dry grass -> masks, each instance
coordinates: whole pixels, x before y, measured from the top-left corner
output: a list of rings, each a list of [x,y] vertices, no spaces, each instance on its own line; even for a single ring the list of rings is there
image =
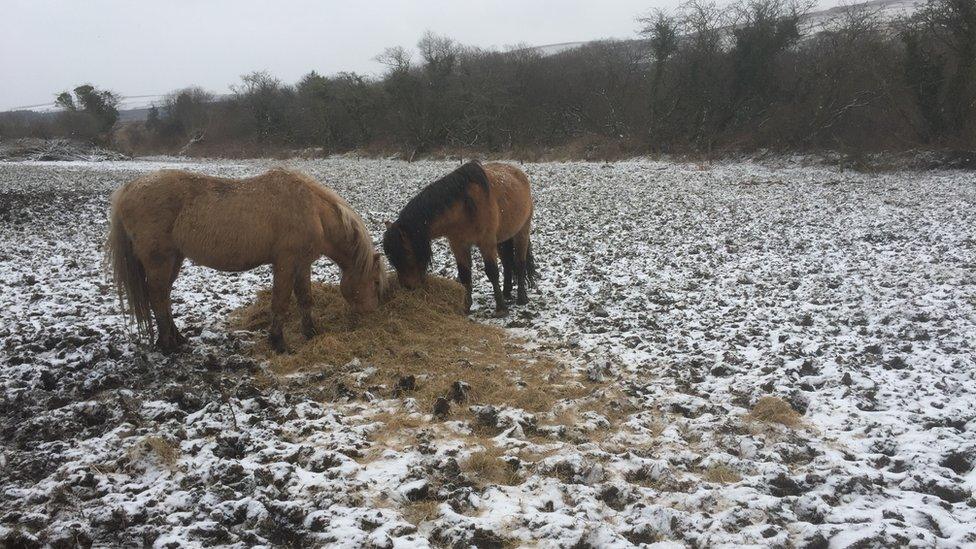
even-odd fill
[[[563,426],[568,427],[576,425],[579,423],[580,419],[578,411],[573,407],[566,407],[561,410],[550,418],[543,420],[542,425],[547,426]]]
[[[553,446],[546,449],[538,450],[532,450],[525,448],[521,448],[516,451],[515,455],[522,463],[524,468],[526,465],[533,466],[540,461],[555,454],[560,448]]]
[[[790,427],[796,427],[800,425],[801,421],[801,416],[787,402],[780,398],[772,396],[767,396],[759,399],[751,411],[746,415],[746,419],[757,422],[781,424]]]
[[[623,476],[626,482],[639,485],[643,487],[660,490],[662,486],[661,480],[653,476],[650,471],[644,468],[641,468],[625,472]]]
[[[591,397],[587,397],[587,402],[580,407],[580,412],[593,411],[605,417],[613,425],[624,422],[639,410],[623,390],[609,385],[595,390]]]
[[[522,481],[517,472],[509,464],[502,460],[503,450],[490,445],[487,449],[472,453],[462,464],[462,470],[471,476],[487,484],[514,485],[518,484]]]
[[[372,420],[384,424],[381,428],[371,433],[371,439],[382,444],[373,449],[364,456],[363,461],[368,462],[378,458],[385,448],[401,449],[409,444],[411,439],[419,428],[423,427],[425,422],[413,415],[402,412],[383,412],[372,416]]]
[[[616,433],[615,427],[631,416],[637,409],[621,390],[604,386],[594,387],[592,392],[585,397],[568,403],[561,403],[558,409],[549,414],[538,416],[540,427],[565,427],[583,435],[598,444],[603,444]],[[594,429],[582,429],[580,425],[584,422],[583,415],[589,412],[593,412],[602,416],[610,423],[607,427],[599,426]],[[539,434],[529,434],[529,439],[538,442],[543,442],[552,437],[551,433]]]
[[[590,390],[567,371],[566,367],[548,358],[530,356],[504,330],[472,321],[462,313],[464,290],[457,282],[429,276],[425,288],[411,291],[398,288],[395,282],[385,302],[376,312],[356,317],[351,315],[336,285],[313,284],[313,316],[321,334],[308,342],[301,336],[299,317],[292,302],[285,324],[284,334],[294,353],[285,355],[272,355],[265,337],[270,318],[270,291],[260,291],[255,303],[231,314],[232,328],[254,331],[256,340],[252,352],[269,361],[270,371],[277,376],[301,373],[326,373],[321,388],[365,386],[385,396],[395,396],[397,380],[409,375],[416,376],[416,388],[402,394],[416,398],[428,412],[438,396],[448,396],[453,382],[462,381],[470,386],[464,408],[471,404],[510,405],[534,412],[548,410],[557,399],[577,398]],[[355,358],[377,370],[368,380],[359,379],[344,366]]]
[[[656,439],[661,437],[668,425],[663,418],[655,418],[648,421],[645,425],[646,429],[650,436]]]
[[[418,526],[422,523],[432,520],[438,517],[440,513],[439,510],[440,502],[433,500],[420,500],[422,501],[412,502],[404,506],[401,511],[405,519],[413,525]]]
[[[726,484],[737,482],[741,480],[741,475],[737,472],[726,465],[722,464],[716,464],[718,465],[713,465],[702,472],[702,479],[708,482]]]
[[[676,424],[681,437],[693,447],[696,447],[701,441],[703,437],[703,432],[694,427],[686,421],[684,421]]]
[[[140,442],[129,449],[128,454],[130,461],[138,461],[151,454],[154,454],[164,466],[171,469],[175,467],[180,455],[179,447],[166,439],[158,436],[146,436]]]

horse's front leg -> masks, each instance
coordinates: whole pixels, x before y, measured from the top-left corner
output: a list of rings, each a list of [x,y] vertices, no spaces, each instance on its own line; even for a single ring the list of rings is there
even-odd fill
[[[512,300],[513,278],[515,271],[515,259],[513,241],[509,240],[498,244],[497,249],[502,262],[503,278],[503,296],[507,303]]]
[[[308,339],[315,337],[318,333],[311,315],[311,298],[310,294],[311,276],[311,263],[295,270],[294,290],[301,316],[302,333]]]
[[[450,245],[457,264],[458,276],[458,280],[465,288],[466,293],[465,302],[465,312],[469,314],[473,303],[472,296],[471,254],[471,246],[451,240]]]
[[[508,308],[504,298],[499,278],[498,260],[497,253],[497,244],[492,242],[479,245],[479,249],[484,261],[486,275],[492,284],[496,306],[495,309],[495,317],[501,317],[508,314]]]
[[[281,262],[273,264],[272,312],[269,333],[269,343],[274,350],[279,353],[285,353],[286,349],[283,337],[283,323],[293,290],[295,278],[295,267],[290,263]]]

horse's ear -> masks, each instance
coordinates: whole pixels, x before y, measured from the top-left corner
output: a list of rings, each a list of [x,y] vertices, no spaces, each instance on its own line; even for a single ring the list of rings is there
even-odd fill
[[[388,229],[394,224],[388,220],[384,220],[384,224],[386,229]]]

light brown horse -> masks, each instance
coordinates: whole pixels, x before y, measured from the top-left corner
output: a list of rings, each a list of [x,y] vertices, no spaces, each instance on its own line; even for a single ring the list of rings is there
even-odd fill
[[[139,331],[153,338],[152,312],[158,329],[157,347],[171,351],[184,342],[172,318],[170,293],[185,258],[216,270],[239,272],[270,263],[273,268],[272,313],[269,337],[272,346],[278,353],[285,350],[281,327],[293,290],[297,298],[304,336],[311,339],[317,332],[310,313],[311,264],[325,254],[342,269],[340,287],[342,295],[356,313],[375,310],[385,286],[385,270],[362,220],[340,196],[305,175],[276,168],[258,177],[236,180],[173,170],[157,171],[123,185],[112,195],[111,228],[106,247],[120,299],[127,303]]]
[[[513,273],[518,285],[517,304],[528,302],[526,286],[534,282],[536,275],[530,237],[533,203],[528,178],[520,168],[504,163],[480,163],[473,160],[425,188],[406,204],[396,221],[387,225],[383,240],[384,251],[397,272],[400,284],[410,289],[421,284],[432,260],[431,240],[446,236],[457,262],[459,280],[467,289],[466,305],[469,310],[472,302],[471,265],[471,246],[477,246],[484,260],[486,274],[493,286],[497,316],[503,316],[508,310],[506,302],[511,296]],[[497,261],[500,254],[505,272],[504,289],[500,288]]]

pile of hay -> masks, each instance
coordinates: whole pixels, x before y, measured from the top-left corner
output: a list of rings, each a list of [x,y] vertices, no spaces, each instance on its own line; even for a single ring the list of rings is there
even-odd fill
[[[746,419],[751,421],[780,424],[789,427],[796,427],[800,425],[802,416],[793,409],[791,405],[779,397],[771,396],[764,396],[758,400],[752,410],[746,415]]]
[[[270,321],[270,290],[259,291],[256,302],[233,313],[230,327],[254,332],[253,353],[269,361],[271,373],[281,377],[297,374],[320,374],[302,377],[317,380],[325,387],[367,391],[379,397],[407,396],[415,398],[429,411],[438,397],[445,397],[459,404],[506,404],[532,411],[548,410],[555,400],[579,396],[587,389],[566,367],[548,358],[530,355],[502,329],[478,323],[463,314],[464,290],[457,282],[437,277],[429,277],[425,287],[415,290],[400,289],[395,283],[380,308],[372,314],[353,316],[335,284],[313,284],[313,316],[321,335],[306,341],[301,334],[299,316],[293,301],[289,310],[284,329],[286,343],[293,352],[285,355],[273,355],[266,341],[266,331]],[[457,382],[461,382],[464,394],[456,394]]]

